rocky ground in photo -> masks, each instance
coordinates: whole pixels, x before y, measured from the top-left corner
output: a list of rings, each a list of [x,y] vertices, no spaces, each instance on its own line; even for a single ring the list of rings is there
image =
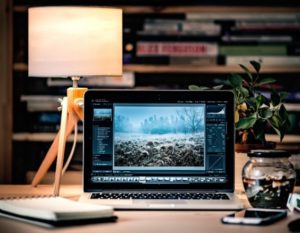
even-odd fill
[[[133,138],[116,140],[115,148],[115,166],[144,166],[148,167],[189,166],[204,166],[204,138],[200,136],[190,136],[184,137],[168,136],[146,137],[143,139],[135,139]]]

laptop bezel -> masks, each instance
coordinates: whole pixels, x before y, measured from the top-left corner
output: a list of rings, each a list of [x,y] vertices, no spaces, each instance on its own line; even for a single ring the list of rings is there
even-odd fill
[[[83,186],[84,192],[94,192],[106,190],[172,190],[207,190],[233,192],[234,190],[234,145],[235,140],[234,117],[234,95],[231,91],[219,90],[198,91],[176,90],[153,91],[145,90],[116,90],[90,89],[85,93],[84,100],[84,118],[83,153]],[[211,183],[191,184],[177,185],[179,184],[165,185],[136,184],[112,183],[114,184],[95,183],[91,182],[92,146],[92,138],[93,104],[93,100],[100,100],[98,99],[111,100],[116,103],[124,102],[129,103],[139,103],[155,101],[165,101],[169,100],[171,103],[175,100],[186,101],[202,100],[207,101],[227,101],[227,105],[226,116],[228,120],[226,142],[226,172],[228,176],[227,182],[223,183]]]

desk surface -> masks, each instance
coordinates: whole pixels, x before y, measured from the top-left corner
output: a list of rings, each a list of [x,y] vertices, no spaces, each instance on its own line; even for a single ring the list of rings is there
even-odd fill
[[[0,229],[1,233],[12,232],[16,233],[21,232],[39,233],[48,232],[81,232],[97,233],[101,232],[110,233],[117,232],[144,233],[153,232],[157,233],[164,232],[181,233],[198,232],[203,232],[207,233],[214,232],[246,233],[251,232],[255,233],[264,232],[262,233],[288,232],[287,224],[292,220],[300,217],[300,213],[290,213],[287,219],[280,221],[269,226],[259,227],[255,226],[225,225],[221,223],[220,219],[233,211],[117,211],[115,212],[119,219],[116,223],[110,223],[94,224],[82,226],[57,228],[55,230],[40,227],[17,221],[11,220],[0,216]],[[35,188],[25,185],[0,185],[0,198],[15,197],[20,196],[25,197],[47,195],[52,195],[52,186],[44,185]],[[61,196],[77,200],[82,190],[81,185],[63,185],[61,188]],[[300,192],[300,187],[297,187],[295,191]],[[245,201],[243,195],[239,195],[242,200]]]

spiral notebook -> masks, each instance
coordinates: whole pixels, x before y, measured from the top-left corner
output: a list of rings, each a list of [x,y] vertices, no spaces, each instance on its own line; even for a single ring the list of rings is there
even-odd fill
[[[64,198],[60,197],[42,197],[38,198],[28,198],[12,199],[0,200],[0,214],[4,216],[44,226],[56,226],[92,223],[107,221],[114,221],[117,219],[113,214],[113,208],[109,206],[88,204],[86,203],[81,203]]]

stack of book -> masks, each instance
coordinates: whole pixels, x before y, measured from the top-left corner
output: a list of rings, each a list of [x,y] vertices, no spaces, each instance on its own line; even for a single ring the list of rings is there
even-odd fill
[[[189,13],[182,16],[170,18],[145,18],[141,26],[127,31],[131,31],[131,34],[124,34],[124,58],[126,58],[124,63],[176,65],[235,65],[241,63],[246,63],[251,60],[256,60],[268,66],[297,66],[300,62],[300,14],[274,13],[258,14],[260,13],[223,13],[209,14],[201,13],[193,14]]]

